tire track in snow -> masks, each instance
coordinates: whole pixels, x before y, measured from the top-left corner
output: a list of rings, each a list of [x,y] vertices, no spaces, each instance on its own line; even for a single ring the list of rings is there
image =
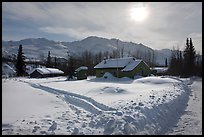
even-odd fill
[[[103,110],[104,111],[114,111],[117,109],[112,108],[98,102],[97,102],[91,98],[77,94],[62,90],[56,89],[39,84],[27,82],[25,81],[23,81],[19,80],[22,82],[27,83],[32,86],[32,87],[37,88],[50,93],[58,95],[67,103],[69,103],[79,107],[85,109],[85,110],[95,114],[101,114]]]

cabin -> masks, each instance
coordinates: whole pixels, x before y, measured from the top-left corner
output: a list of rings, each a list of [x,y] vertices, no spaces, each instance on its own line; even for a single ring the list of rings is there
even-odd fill
[[[143,60],[134,58],[132,57],[127,57],[125,58],[119,58],[109,59],[105,59],[94,67],[94,68],[96,71],[96,77],[103,77],[103,75],[107,72],[111,73],[113,76],[121,78],[122,77],[128,77],[133,79],[138,76],[149,76],[151,73],[150,67],[146,64]]]
[[[29,74],[30,78],[38,78],[53,77],[60,76],[64,74],[64,72],[58,69],[54,68],[36,68],[32,70]]]
[[[77,78],[77,80],[87,79],[87,75],[88,67],[84,66],[82,66],[80,67],[75,70],[75,74]]]

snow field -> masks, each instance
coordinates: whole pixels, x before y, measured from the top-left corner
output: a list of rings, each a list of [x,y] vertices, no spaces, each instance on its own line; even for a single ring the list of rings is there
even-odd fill
[[[147,77],[134,80],[126,79],[113,80],[100,78],[101,79],[94,78],[85,80],[73,81],[66,81],[66,78],[58,77],[59,78],[37,79],[33,79],[21,78],[16,80],[8,80],[3,82],[3,87],[5,87],[3,96],[8,97],[13,96],[20,91],[25,92],[24,88],[27,88],[28,94],[19,95],[25,98],[25,95],[29,100],[25,100],[16,95],[16,100],[22,100],[19,105],[25,102],[29,102],[31,98],[36,99],[37,97],[31,95],[41,93],[45,99],[40,98],[46,102],[37,102],[40,104],[33,104],[27,103],[29,109],[38,106],[42,109],[40,113],[46,113],[46,115],[36,113],[32,118],[24,116],[21,112],[17,112],[22,110],[17,109],[16,112],[22,116],[23,120],[16,116],[12,121],[8,120],[12,115],[14,104],[3,109],[4,112],[11,112],[1,116],[4,120],[2,124],[2,133],[5,134],[164,134],[171,129],[171,127],[177,123],[179,118],[183,113],[186,108],[190,93],[190,90],[187,85],[189,81],[181,80],[177,78],[167,77]],[[49,100],[51,100],[57,104],[58,110],[53,108],[51,112],[47,111],[47,107],[52,105]],[[24,85],[15,93],[12,88],[20,84]],[[4,107],[8,103],[10,98],[4,101]],[[12,85],[10,90],[7,86]],[[41,104],[47,104],[47,106],[39,105]],[[8,90],[11,94],[7,94]],[[4,119],[7,115],[8,119]],[[32,109],[34,113],[37,109],[35,110]],[[28,113],[23,111],[26,114]]]

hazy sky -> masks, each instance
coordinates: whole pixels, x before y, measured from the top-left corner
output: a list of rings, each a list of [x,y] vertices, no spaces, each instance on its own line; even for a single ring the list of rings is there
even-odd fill
[[[43,37],[51,40],[64,41],[70,41],[81,40],[89,36],[97,36],[107,38],[109,39],[114,38],[129,42],[130,41],[137,43],[142,43],[154,49],[162,49],[167,48],[172,49],[173,46],[178,47],[182,50],[184,49],[186,38],[191,37],[197,52],[198,51],[202,54],[202,2],[175,2],[171,3],[167,2],[146,2],[142,3],[132,2],[58,2],[14,2],[2,2],[2,40],[18,40],[26,38],[36,38]]]

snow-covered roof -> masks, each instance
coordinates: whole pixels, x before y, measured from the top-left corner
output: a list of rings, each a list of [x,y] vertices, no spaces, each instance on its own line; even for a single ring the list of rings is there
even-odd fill
[[[45,68],[52,73],[59,74],[63,74],[64,72],[58,69],[54,68]]]
[[[86,70],[88,70],[88,67],[84,66],[82,66],[78,68],[74,71]]]
[[[116,67],[121,68],[122,68],[126,66],[130,61],[134,59],[135,58],[129,57],[125,57],[127,58],[123,58],[111,59],[106,59],[101,62],[94,67],[95,68],[118,68]]]
[[[54,68],[35,68],[33,71],[32,70],[30,74],[34,72],[35,70],[42,74],[63,74],[64,72],[58,69]]]
[[[163,73],[167,71],[168,69],[168,67],[156,67],[152,68],[152,70],[156,70],[158,74],[159,73]]]
[[[122,71],[130,71],[134,69],[142,60],[136,60],[135,58],[131,57],[126,57],[126,58],[110,59],[108,59],[104,60],[95,66],[94,68],[118,68],[116,67],[120,68],[123,68]]]
[[[127,64],[127,66],[121,71],[130,71],[134,69],[142,60],[132,60],[132,61]]]

